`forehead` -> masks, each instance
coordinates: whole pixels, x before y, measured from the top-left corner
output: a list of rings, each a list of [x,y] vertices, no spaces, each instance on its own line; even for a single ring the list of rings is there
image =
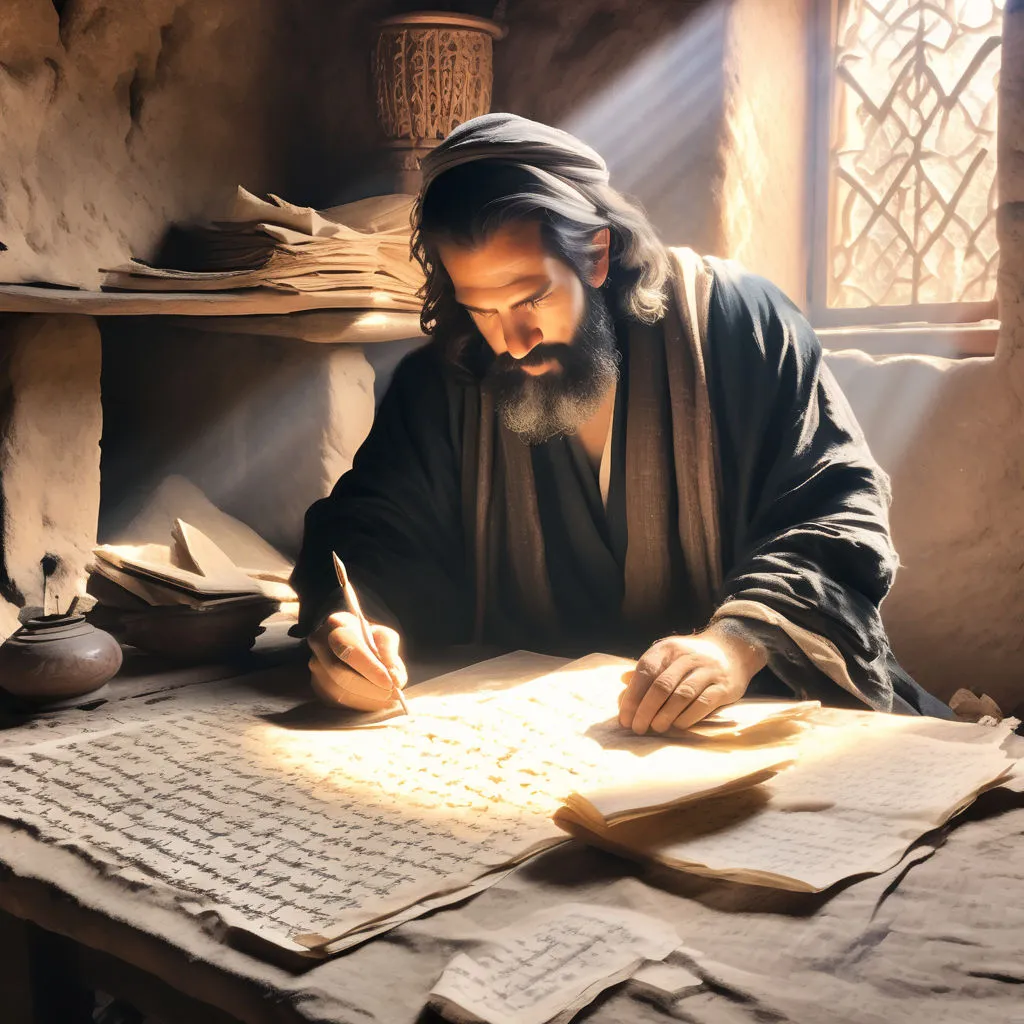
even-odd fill
[[[519,280],[551,276],[553,258],[544,250],[539,223],[535,221],[520,221],[505,224],[480,244],[471,247],[448,241],[439,245],[439,253],[443,264],[456,288],[469,288],[477,290],[499,290]]]

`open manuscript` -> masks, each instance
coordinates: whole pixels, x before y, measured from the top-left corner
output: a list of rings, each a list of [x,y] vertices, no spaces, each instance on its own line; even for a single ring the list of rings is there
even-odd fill
[[[109,730],[18,747],[16,736],[0,739],[0,815],[100,864],[107,874],[159,891],[223,936],[245,937],[272,955],[329,956],[427,911],[465,898],[571,833],[635,856],[705,873],[798,889],[820,889],[851,874],[884,870],[918,837],[1002,777],[1012,766],[998,743],[1006,731],[969,725],[787,706],[735,706],[684,739],[634,735],[617,724],[617,704],[630,663],[597,655],[571,664],[519,653],[409,689],[410,714],[382,722],[324,712],[313,727],[292,724],[295,694],[258,693],[238,683],[192,689],[156,706],[146,721],[123,720]]]

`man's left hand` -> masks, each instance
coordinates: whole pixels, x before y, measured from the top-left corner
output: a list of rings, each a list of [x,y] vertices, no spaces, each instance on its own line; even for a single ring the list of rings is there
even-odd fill
[[[662,734],[670,729],[685,730],[721,707],[735,702],[743,696],[753,676],[766,664],[767,656],[764,648],[748,639],[726,619],[714,622],[705,632],[689,636],[673,636],[657,641],[642,657],[620,699],[619,722],[640,735],[651,729]]]

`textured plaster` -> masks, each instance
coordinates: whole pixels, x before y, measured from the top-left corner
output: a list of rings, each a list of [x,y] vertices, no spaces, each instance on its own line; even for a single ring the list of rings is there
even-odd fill
[[[375,136],[367,62],[339,59],[339,51],[367,52],[372,17],[383,5],[365,0],[302,4],[278,0],[66,0],[59,13],[51,0],[3,0],[0,9],[0,239],[0,281],[43,281],[93,286],[99,282],[99,268],[153,253],[168,222],[200,218],[220,211],[238,183],[256,191],[272,190],[298,200],[325,201],[362,171]]]
[[[0,331],[0,547],[0,597],[17,606],[42,604],[41,557],[48,553],[57,556],[60,565],[48,584],[49,597],[59,596],[65,609],[79,588],[96,534],[100,492],[100,335],[92,319],[77,317],[28,316],[2,319],[6,329]]]

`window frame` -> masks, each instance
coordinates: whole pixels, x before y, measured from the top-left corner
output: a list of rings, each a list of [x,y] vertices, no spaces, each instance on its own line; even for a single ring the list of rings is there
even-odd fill
[[[829,235],[834,209],[831,189],[833,134],[837,97],[834,65],[840,0],[816,0],[812,3],[811,46],[811,108],[809,171],[811,186],[811,221],[808,239],[807,311],[813,328],[831,331],[838,339],[861,328],[896,328],[890,334],[894,340],[901,335],[909,342],[915,332],[900,331],[899,327],[933,328],[936,333],[948,331],[961,336],[965,327],[972,326],[975,339],[961,355],[990,355],[994,353],[999,330],[997,298],[974,302],[830,307],[827,300],[830,256]]]

